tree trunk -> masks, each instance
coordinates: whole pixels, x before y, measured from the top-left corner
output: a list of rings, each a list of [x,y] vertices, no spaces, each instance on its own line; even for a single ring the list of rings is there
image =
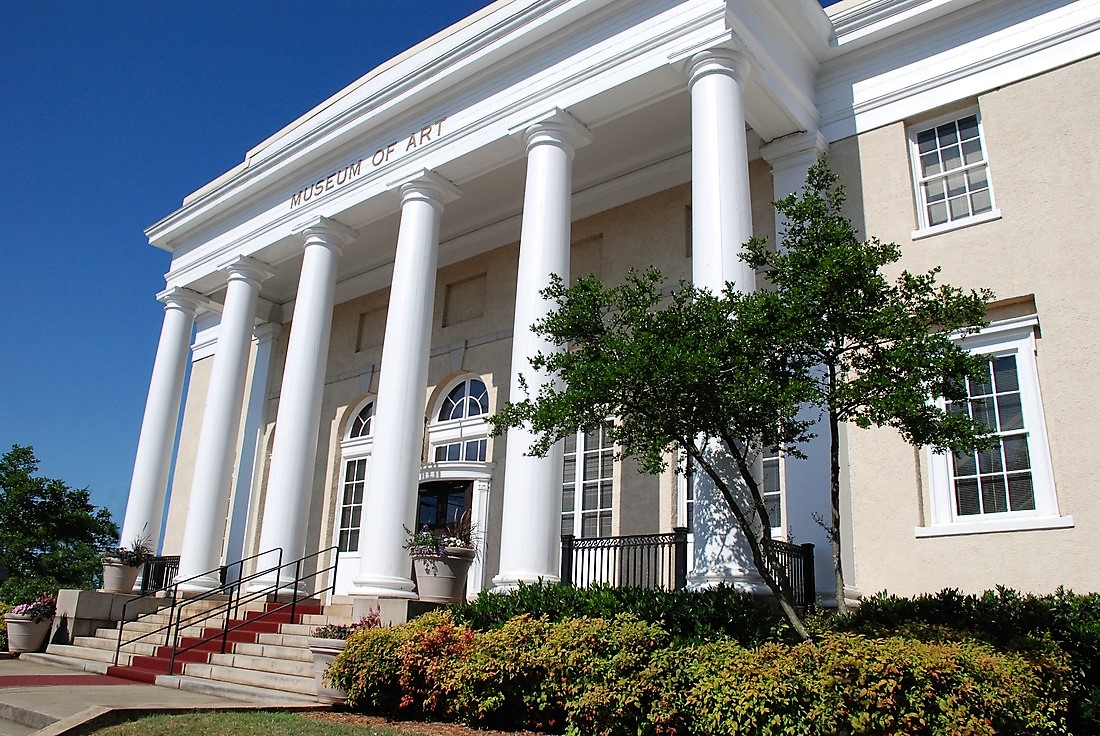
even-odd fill
[[[840,496],[839,424],[836,412],[830,407],[829,416],[830,438],[830,480],[831,524],[829,535],[833,558],[835,592],[838,615],[846,615],[848,611],[844,594],[845,587],[842,562]],[[830,393],[836,382],[836,370],[834,365],[830,364],[829,369]]]

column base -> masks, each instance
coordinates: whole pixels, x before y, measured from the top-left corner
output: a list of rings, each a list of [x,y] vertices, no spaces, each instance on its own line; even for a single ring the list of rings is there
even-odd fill
[[[559,575],[534,572],[511,572],[497,575],[492,579],[493,587],[490,592],[505,594],[517,589],[522,584],[534,585],[541,584],[559,584],[561,580]]]
[[[207,575],[191,579],[177,586],[177,591],[187,594],[199,594],[208,592],[221,587],[222,583],[219,577],[215,575]]]
[[[727,585],[740,592],[744,592],[757,596],[768,596],[772,594],[770,589],[758,573],[742,571],[710,571],[698,574],[688,574],[687,589],[694,591],[717,587],[721,585]]]
[[[378,598],[387,598],[416,599],[418,595],[413,591],[414,585],[412,579],[396,576],[370,576],[353,579],[352,589],[348,591],[348,595]]]
[[[274,575],[257,578],[251,581],[246,589],[248,593],[259,593],[266,590],[277,596],[280,595],[293,595],[304,596],[308,591],[300,583],[296,586],[294,585],[295,581],[293,577],[286,577],[276,578]]]

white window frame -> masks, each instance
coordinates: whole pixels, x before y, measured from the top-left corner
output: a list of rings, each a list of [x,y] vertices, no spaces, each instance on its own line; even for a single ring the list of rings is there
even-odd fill
[[[1038,324],[1036,317],[1030,316],[1004,321],[988,327],[978,334],[962,338],[959,343],[970,351],[991,357],[1015,355],[1024,424],[1027,431],[1035,506],[1035,510],[1015,511],[958,516],[955,508],[951,460],[947,453],[929,453],[930,489],[929,525],[915,528],[916,537],[927,537],[1070,527],[1074,526],[1073,517],[1059,515],[1036,363],[1035,330]]]
[[[340,546],[340,535],[344,528],[342,523],[346,497],[346,479],[348,466],[359,461],[365,461],[363,484],[367,480],[373,447],[374,410],[375,398],[371,397],[359,403],[349,421],[341,444],[340,471],[338,479],[338,486],[336,514],[333,526],[333,545]],[[352,433],[355,427],[357,418],[368,406],[372,408],[370,422],[370,430],[363,436],[353,437]],[[360,510],[360,522],[358,528],[360,534],[359,543],[354,550],[342,550],[340,555],[357,555],[362,543],[361,533],[362,529],[362,508],[365,504],[366,487]]]
[[[617,523],[616,512],[620,482],[618,475],[619,466],[614,457],[615,447],[609,436],[607,446],[592,450],[585,450],[585,432],[581,431],[572,435],[575,443],[574,452],[563,452],[562,483],[563,502],[567,486],[572,485],[574,503],[572,511],[567,511],[562,507],[561,522],[564,527],[566,514],[572,515],[572,533],[575,538],[604,538],[615,536]],[[583,491],[586,480],[583,473],[585,453],[597,453],[601,456],[610,455],[611,469],[610,477],[598,471],[598,478],[588,481],[597,483],[597,492],[596,507],[586,509],[583,504]],[[589,537],[583,537],[583,522],[586,515],[596,517],[596,535]],[[610,481],[611,486],[608,505],[600,503],[599,484]],[[574,476],[572,482],[567,482],[564,475],[565,465],[568,459],[566,455],[572,456],[574,460]],[[607,513],[609,517],[607,533],[603,533],[600,528],[600,517]],[[608,419],[605,424],[610,425],[612,420]],[[596,464],[602,468],[602,460]]]
[[[485,379],[477,375],[464,375],[450,383],[432,408],[431,419],[428,428],[428,446],[427,463],[482,462],[489,462],[488,432],[487,418],[492,412],[492,397]],[[474,380],[481,382],[486,391],[488,409],[482,414],[454,419],[440,421],[438,417],[447,398],[456,387]],[[436,460],[437,448],[460,443],[462,447],[459,460]],[[484,457],[480,460],[465,460],[466,448],[468,442],[484,442]]]
[[[908,136],[912,181],[917,213],[918,228],[912,232],[911,237],[915,240],[1001,218],[1001,213],[997,206],[987,144],[980,110],[975,106],[933,119],[909,125],[907,132]],[[922,133],[950,122],[954,122],[972,115],[976,117],[978,128],[978,139],[981,146],[982,162],[972,164],[964,164],[952,171],[965,171],[984,164],[990,199],[991,210],[966,216],[935,225],[930,225],[928,221],[927,205],[922,184],[929,180],[943,178],[944,172],[927,177],[923,176],[918,145],[918,136]]]
[[[681,462],[680,470],[677,474],[676,482],[677,500],[677,516],[678,524],[688,529],[689,539],[693,539],[694,533],[692,521],[694,517],[695,490],[691,485],[702,471],[695,466],[688,470],[684,468],[684,462],[692,463],[690,459]],[[771,453],[766,448],[761,457],[761,470],[765,461],[772,460],[776,462],[779,482],[779,491],[767,494],[763,493],[763,480],[761,476],[761,491],[766,500],[767,495],[778,496],[780,510],[779,519],[769,518],[772,523],[771,534],[773,539],[784,541],[788,538],[786,519],[788,511],[787,496],[786,457],[782,452]]]

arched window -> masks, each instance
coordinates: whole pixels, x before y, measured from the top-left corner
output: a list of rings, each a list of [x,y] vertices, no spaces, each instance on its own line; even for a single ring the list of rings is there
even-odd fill
[[[469,377],[462,380],[449,390],[440,402],[438,409],[434,414],[435,420],[429,428],[429,439],[432,449],[430,457],[434,462],[485,462],[487,453],[487,425],[485,418],[489,411],[489,398],[486,384],[478,377]]]
[[[336,543],[341,553],[358,552],[362,511],[367,473],[367,465],[373,442],[371,437],[374,406],[373,401],[367,401],[356,414],[349,425],[342,447],[343,472],[341,478],[342,495],[339,516],[337,520]]]
[[[441,404],[437,418],[440,422],[463,419],[484,415],[488,413],[488,394],[484,382],[477,378],[470,378],[457,385],[450,391]]]

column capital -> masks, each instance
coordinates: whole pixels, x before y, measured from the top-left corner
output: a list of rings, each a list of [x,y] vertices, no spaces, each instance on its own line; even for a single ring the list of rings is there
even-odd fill
[[[221,270],[227,273],[229,280],[244,279],[258,284],[274,275],[274,271],[270,265],[251,257],[240,255],[235,257],[223,266]]]
[[[170,287],[157,294],[156,298],[164,304],[166,309],[173,308],[183,310],[193,317],[198,310],[206,305],[207,299],[202,295],[189,289],[181,287]]]
[[[594,137],[589,129],[568,112],[558,107],[549,110],[510,128],[509,133],[513,135],[522,135],[527,151],[539,145],[554,145],[567,151],[571,154],[577,149],[593,141]]]
[[[828,143],[818,130],[797,132],[774,139],[760,148],[761,157],[775,169],[784,169],[796,166],[807,168],[815,162],[828,150]]]
[[[745,82],[750,70],[750,64],[746,54],[738,50],[722,47],[717,47],[694,54],[688,59],[685,69],[690,88],[700,79],[711,74],[719,74],[732,77],[740,82]]]
[[[306,245],[321,243],[333,247],[339,252],[342,248],[358,239],[360,234],[355,230],[331,218],[319,216],[297,224],[293,229],[294,233],[304,238]]]
[[[265,322],[253,328],[253,337],[257,343],[262,344],[273,341],[282,331],[283,326],[277,323],[271,322]]]
[[[402,205],[411,201],[425,201],[440,208],[445,204],[455,200],[461,196],[461,191],[454,183],[437,173],[427,169],[422,169],[410,175],[387,183],[387,187],[399,189]]]

